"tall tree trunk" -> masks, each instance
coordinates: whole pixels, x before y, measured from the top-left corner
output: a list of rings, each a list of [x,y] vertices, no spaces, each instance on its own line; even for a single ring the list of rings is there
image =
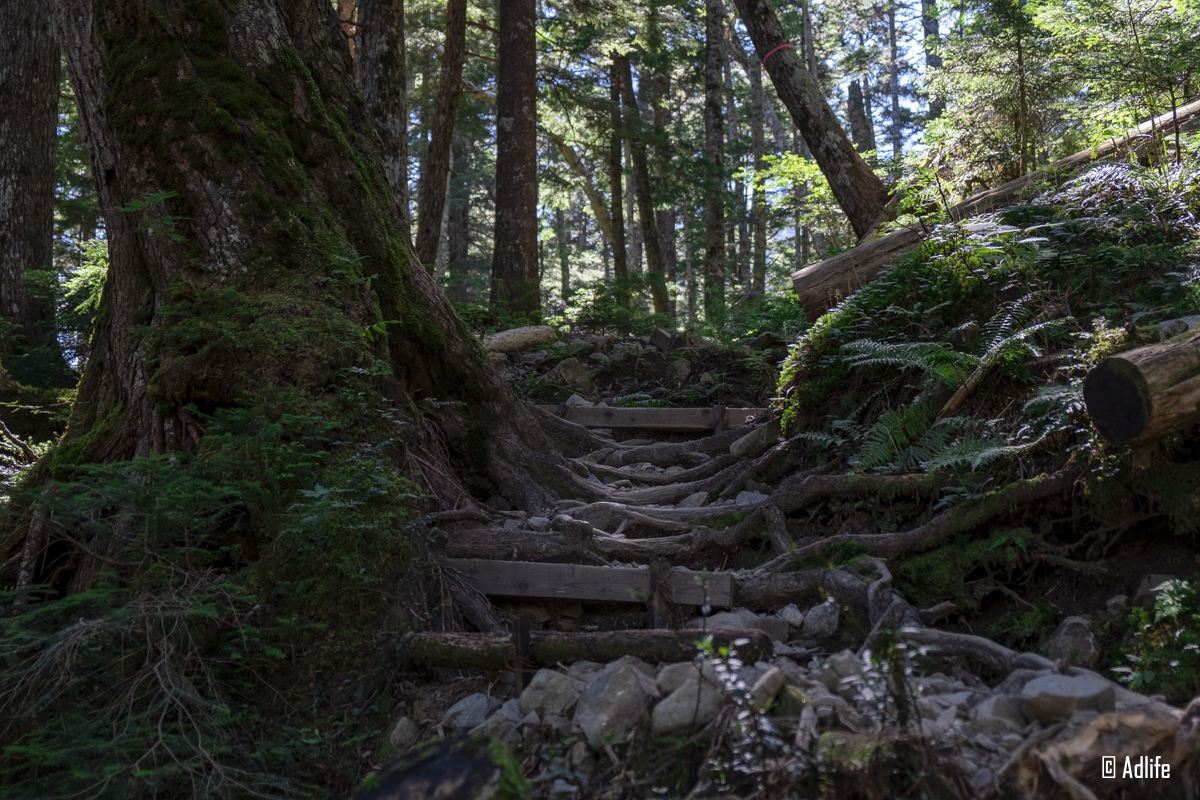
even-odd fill
[[[656,130],[655,167],[657,182],[660,187],[668,183],[671,168],[667,138],[667,128],[672,120],[669,103],[670,89],[669,73],[660,67],[656,70],[651,82],[652,92],[653,122]],[[678,261],[676,242],[676,211],[673,206],[656,211],[656,225],[664,269],[669,283],[673,284],[677,281]],[[675,300],[672,294],[670,313],[676,314]]]
[[[928,79],[929,71],[940,68],[943,62],[940,53],[940,36],[937,0],[921,0],[923,37],[923,45],[926,68],[926,78]],[[941,116],[945,108],[945,104],[943,100],[930,97],[929,102],[929,112],[930,118],[935,119]]]
[[[450,208],[451,178],[454,166],[454,152],[452,147],[449,152],[448,167],[444,189],[437,249],[435,261],[436,265],[435,274],[439,279],[444,277],[448,268],[449,254],[449,218]]]
[[[568,303],[571,295],[570,287],[569,250],[569,242],[567,228],[566,216],[563,208],[557,208],[555,212],[555,227],[556,247],[560,264],[561,296],[564,304]]]
[[[205,413],[244,406],[254,397],[278,414],[338,414],[337,396],[345,387],[413,409],[424,398],[441,401],[423,406],[459,466],[445,474],[471,470],[518,506],[544,507],[555,497],[530,476],[545,470],[570,484],[570,472],[552,455],[554,447],[502,380],[426,271],[410,255],[377,137],[353,93],[352,68],[335,10],[327,0],[254,0],[202,6],[183,0],[55,0],[57,20],[106,219],[111,262],[88,363],[63,443],[64,459],[107,462],[194,447],[205,427]],[[150,193],[178,193],[141,211],[116,212]],[[173,218],[171,237],[147,222]],[[382,361],[390,375],[366,369]],[[426,481],[436,497],[445,487]]]
[[[726,56],[723,66],[729,159],[735,172],[733,187],[733,208],[734,224],[729,226],[727,232],[727,252],[735,257],[733,276],[737,283],[744,285],[748,280],[749,248],[744,178],[745,154],[739,140],[737,125],[738,112],[736,95],[734,91],[731,60]],[[731,20],[726,25],[725,37],[727,41],[732,37]]]
[[[496,115],[497,119],[496,163],[503,166],[496,175],[496,202],[491,297],[494,308],[514,314],[535,314],[541,307],[537,245],[537,145],[536,4],[535,0],[500,0]]]
[[[420,177],[417,218],[416,255],[423,264],[432,264],[437,254],[440,238],[444,201],[450,168],[451,145],[458,102],[462,91],[462,72],[464,60],[467,0],[447,0],[445,16],[445,38],[428,148]]]
[[[808,194],[808,183],[799,181],[793,184],[793,195],[795,204],[794,223],[794,264],[797,270],[808,264],[809,257],[809,229],[803,222],[804,208]],[[802,156],[802,150],[807,151],[807,147],[804,142],[798,128],[793,126],[793,152]]]
[[[386,174],[401,216],[400,231],[406,242],[411,240],[411,213],[409,200],[408,167],[408,110],[406,86],[406,56],[405,51],[404,0],[359,0],[355,40],[355,68],[363,101],[381,141]]]
[[[642,256],[642,241],[641,228],[635,210],[636,205],[637,177],[634,173],[630,149],[629,133],[626,129],[623,145],[624,170],[626,178],[624,197],[624,216],[627,223],[627,258],[631,273],[639,274],[643,271]]]
[[[889,90],[891,101],[891,128],[890,132],[893,151],[893,172],[898,175],[902,150],[903,134],[901,118],[898,47],[896,20],[896,0],[889,0],[887,8],[890,83]]]
[[[861,153],[866,153],[870,151],[872,142],[869,131],[870,127],[867,118],[864,103],[864,96],[858,80],[854,79],[849,83],[848,92],[848,115],[851,138],[857,150]]]
[[[49,9],[42,4],[18,0],[0,0],[0,31],[4,31],[0,54],[0,319],[18,328],[14,332],[22,338],[20,344],[0,338],[0,356],[4,356],[13,378],[23,382],[57,383],[65,366],[54,333],[52,303],[32,296],[25,281],[27,271],[52,265],[56,135],[60,72],[59,49],[54,37]],[[10,357],[17,350],[28,351],[36,363]]]
[[[450,183],[449,206],[448,243],[449,247],[447,271],[451,279],[450,288],[452,299],[461,302],[470,300],[477,302],[477,298],[469,298],[465,296],[466,281],[469,275],[468,262],[471,237],[470,224],[470,186],[460,179],[467,171],[467,148],[460,135],[456,134],[452,142],[452,174]]]
[[[828,104],[814,75],[805,68],[800,56],[791,48],[776,15],[766,0],[736,0],[738,9],[754,43],[760,63],[765,59],[764,67],[830,185],[832,192],[858,237],[865,235],[887,203],[888,191],[854,148]]]
[[[753,255],[751,267],[751,284],[749,298],[755,301],[762,300],[765,295],[767,220],[766,193],[760,177],[767,166],[764,158],[765,144],[765,101],[762,80],[761,64],[756,60],[750,62],[750,76],[752,95],[751,103],[752,152],[755,178],[751,211],[753,235]]]
[[[616,240],[616,231],[609,207],[605,206],[601,192],[596,186],[591,173],[574,148],[559,134],[547,130],[547,135],[556,146],[564,160],[580,180],[581,187],[596,220],[605,244],[611,248]],[[623,249],[623,229],[622,231],[622,251]],[[606,268],[606,280],[609,275]]]
[[[641,223],[643,246],[645,250],[648,277],[653,303],[654,313],[663,314],[668,313],[666,285],[648,169],[646,147],[638,104],[634,94],[631,68],[628,58],[621,56],[616,62],[621,73],[620,91],[623,104],[626,110],[626,127],[632,158],[639,218]]]
[[[720,0],[706,0],[705,29],[705,102],[704,113],[706,174],[705,179],[705,217],[706,243],[704,267],[704,306],[706,318],[710,324],[718,322],[725,317],[725,279],[724,158],[721,67],[722,63],[722,39],[724,32],[724,10]]]
[[[615,278],[620,279],[626,278],[628,274],[628,266],[626,250],[622,182],[623,167],[622,162],[623,141],[620,99],[620,87],[621,79],[618,61],[619,55],[614,54],[610,63],[609,80],[610,126],[611,130],[609,152],[610,214],[612,234],[610,241],[613,259],[613,273]]]

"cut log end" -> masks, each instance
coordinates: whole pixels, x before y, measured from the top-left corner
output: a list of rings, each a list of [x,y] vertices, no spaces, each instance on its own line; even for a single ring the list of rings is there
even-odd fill
[[[1088,373],[1084,381],[1083,392],[1088,412],[1102,436],[1116,445],[1123,445],[1133,441],[1143,434],[1149,424],[1153,414],[1153,404],[1149,388],[1140,372],[1132,365],[1120,358],[1109,358]]]

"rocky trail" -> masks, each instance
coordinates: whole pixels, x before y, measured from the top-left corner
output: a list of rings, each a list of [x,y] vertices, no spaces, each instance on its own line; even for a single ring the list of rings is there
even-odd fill
[[[446,604],[444,630],[412,634],[404,644],[420,699],[390,732],[390,755],[402,754],[379,773],[375,797],[431,797],[412,788],[422,781],[459,781],[466,798],[504,797],[505,780],[520,781],[468,738],[428,739],[449,734],[483,734],[506,743],[538,798],[755,797],[894,797],[904,787],[928,797],[981,798],[1015,797],[1076,798],[1193,797],[1200,744],[1200,701],[1183,710],[1115,683],[1097,671],[1095,620],[1125,612],[1129,599],[1121,595],[1091,616],[1064,619],[1041,653],[1016,651],[985,637],[937,628],[954,603],[917,608],[895,587],[888,560],[909,549],[948,539],[1016,506],[1061,494],[1074,478],[1066,472],[1030,479],[974,502],[953,506],[917,526],[888,533],[853,515],[838,531],[806,533],[790,516],[822,501],[933,494],[942,487],[932,475],[840,475],[801,463],[769,411],[733,415],[740,425],[722,430],[720,407],[708,433],[586,428],[563,419],[572,408],[603,408],[573,393],[567,402],[537,410],[547,429],[578,443],[570,468],[593,501],[565,500],[540,517],[506,509],[499,497],[482,510],[441,512],[431,522]],[[591,374],[572,356],[552,367],[550,380],[592,394],[607,364],[593,358]],[[520,365],[538,362],[514,348],[504,355],[512,381],[522,380]],[[1148,579],[1135,602],[1151,602],[1157,585]],[[1118,756],[1116,777],[1104,773],[1108,756]],[[669,384],[678,360],[660,365]],[[850,544],[857,557],[832,558]]]

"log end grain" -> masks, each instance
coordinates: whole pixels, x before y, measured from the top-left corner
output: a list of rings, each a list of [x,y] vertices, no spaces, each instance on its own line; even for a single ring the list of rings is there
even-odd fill
[[[1147,428],[1153,415],[1153,399],[1149,388],[1140,371],[1133,365],[1117,356],[1106,360],[1089,372],[1084,381],[1083,392],[1088,412],[1102,436],[1116,445],[1124,445],[1137,439]]]

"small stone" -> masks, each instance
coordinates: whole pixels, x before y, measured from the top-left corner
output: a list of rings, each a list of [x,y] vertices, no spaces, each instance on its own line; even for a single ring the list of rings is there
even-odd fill
[[[402,716],[398,721],[389,735],[389,740],[393,753],[397,755],[405,753],[415,745],[419,736],[419,726],[407,716]]]
[[[574,796],[576,792],[576,787],[562,778],[556,778],[552,784],[550,789],[549,796],[555,798],[568,798]]]
[[[551,383],[561,385],[581,393],[590,395],[595,393],[595,386],[589,374],[578,359],[574,357],[569,357],[561,361],[556,367],[546,374],[546,380]]]
[[[549,530],[551,522],[549,518],[540,516],[534,516],[529,518],[526,522],[527,527],[532,530],[540,532],[544,532]]]
[[[826,601],[805,612],[802,634],[805,638],[818,639],[824,639],[833,636],[836,632],[839,620],[838,607],[831,597]]]
[[[771,667],[757,679],[750,690],[751,700],[760,707],[764,707],[775,698],[786,683],[786,678],[782,670],[776,667]]]
[[[450,707],[443,718],[442,723],[445,728],[458,732],[464,732],[476,727],[484,722],[492,712],[496,710],[500,705],[499,701],[482,693],[474,693],[462,699]]]
[[[778,616],[787,622],[790,627],[798,630],[802,628],[804,617],[803,612],[794,604],[788,604],[778,611]]]
[[[744,629],[750,626],[741,615],[731,612],[720,612],[707,617],[698,617],[690,619],[685,623],[684,627],[690,629],[711,630],[734,629]]]
[[[989,786],[993,780],[993,773],[988,768],[980,768],[974,775],[973,779],[977,787],[982,790]]]
[[[1093,710],[1105,713],[1113,710],[1115,702],[1114,686],[1097,675],[1085,673],[1077,676],[1051,674],[1036,678],[1028,682],[1021,691],[1022,710],[1027,717],[1047,725],[1066,719],[1078,710]]]
[[[588,408],[595,407],[595,403],[592,402],[581,397],[577,394],[571,394],[564,403],[565,406],[570,407],[579,407]]]
[[[510,745],[515,744],[520,738],[516,728],[523,718],[517,699],[510,699],[503,704],[482,723],[469,731],[473,735],[483,735],[498,739]]]
[[[722,691],[707,680],[703,680],[693,673],[683,684],[655,706],[651,715],[651,731],[653,735],[666,736],[684,734],[706,724],[716,717],[724,703],[724,696]]]
[[[1022,707],[1022,701],[1018,696],[999,694],[987,698],[973,708],[970,717],[973,727],[980,732],[997,735],[1020,731],[1027,722]]]
[[[1051,636],[1048,643],[1048,655],[1051,660],[1057,661],[1066,659],[1072,664],[1089,668],[1094,667],[1099,658],[1100,649],[1088,619],[1080,616],[1069,616],[1061,623]]]
[[[812,703],[808,695],[798,687],[793,685],[786,685],[779,695],[775,710],[779,715],[787,717],[799,717],[806,707],[810,707]]]
[[[672,362],[668,367],[664,376],[667,383],[672,384],[682,384],[690,377],[691,371],[691,365],[689,361],[685,359],[679,359]]]
[[[1125,595],[1117,595],[1106,601],[1106,610],[1112,619],[1117,619],[1123,617],[1128,613],[1129,607],[1129,598]]]
[[[523,714],[536,713],[541,717],[566,714],[575,704],[580,692],[575,681],[566,675],[551,669],[539,669],[520,696],[520,709]]]
[[[782,619],[776,616],[769,616],[756,619],[751,626],[766,633],[773,642],[785,642],[789,637],[790,631],[788,623]]]
[[[715,381],[715,380],[711,373],[707,372],[703,372],[699,379],[699,384],[706,386],[711,386]]]
[[[503,529],[508,530],[516,530],[521,529],[524,525],[524,521],[519,519],[506,519],[503,524]]]
[[[657,695],[653,680],[629,663],[615,662],[596,674],[584,689],[578,700],[575,718],[576,725],[590,741],[599,742],[611,735],[625,736]]]
[[[504,352],[488,351],[487,353],[489,360],[493,367],[500,369],[507,367],[509,363],[509,358]]]
[[[656,689],[662,697],[668,696],[691,679],[702,679],[707,681],[715,687],[720,687],[720,682],[711,665],[706,661],[697,662],[693,661],[669,664],[662,667],[656,679]]]
[[[736,505],[743,506],[756,505],[768,499],[768,495],[759,492],[743,491],[738,493],[735,500]]]
[[[791,658],[784,656],[774,658],[772,663],[783,672],[788,683],[798,685],[803,681],[807,674],[807,671]]]

